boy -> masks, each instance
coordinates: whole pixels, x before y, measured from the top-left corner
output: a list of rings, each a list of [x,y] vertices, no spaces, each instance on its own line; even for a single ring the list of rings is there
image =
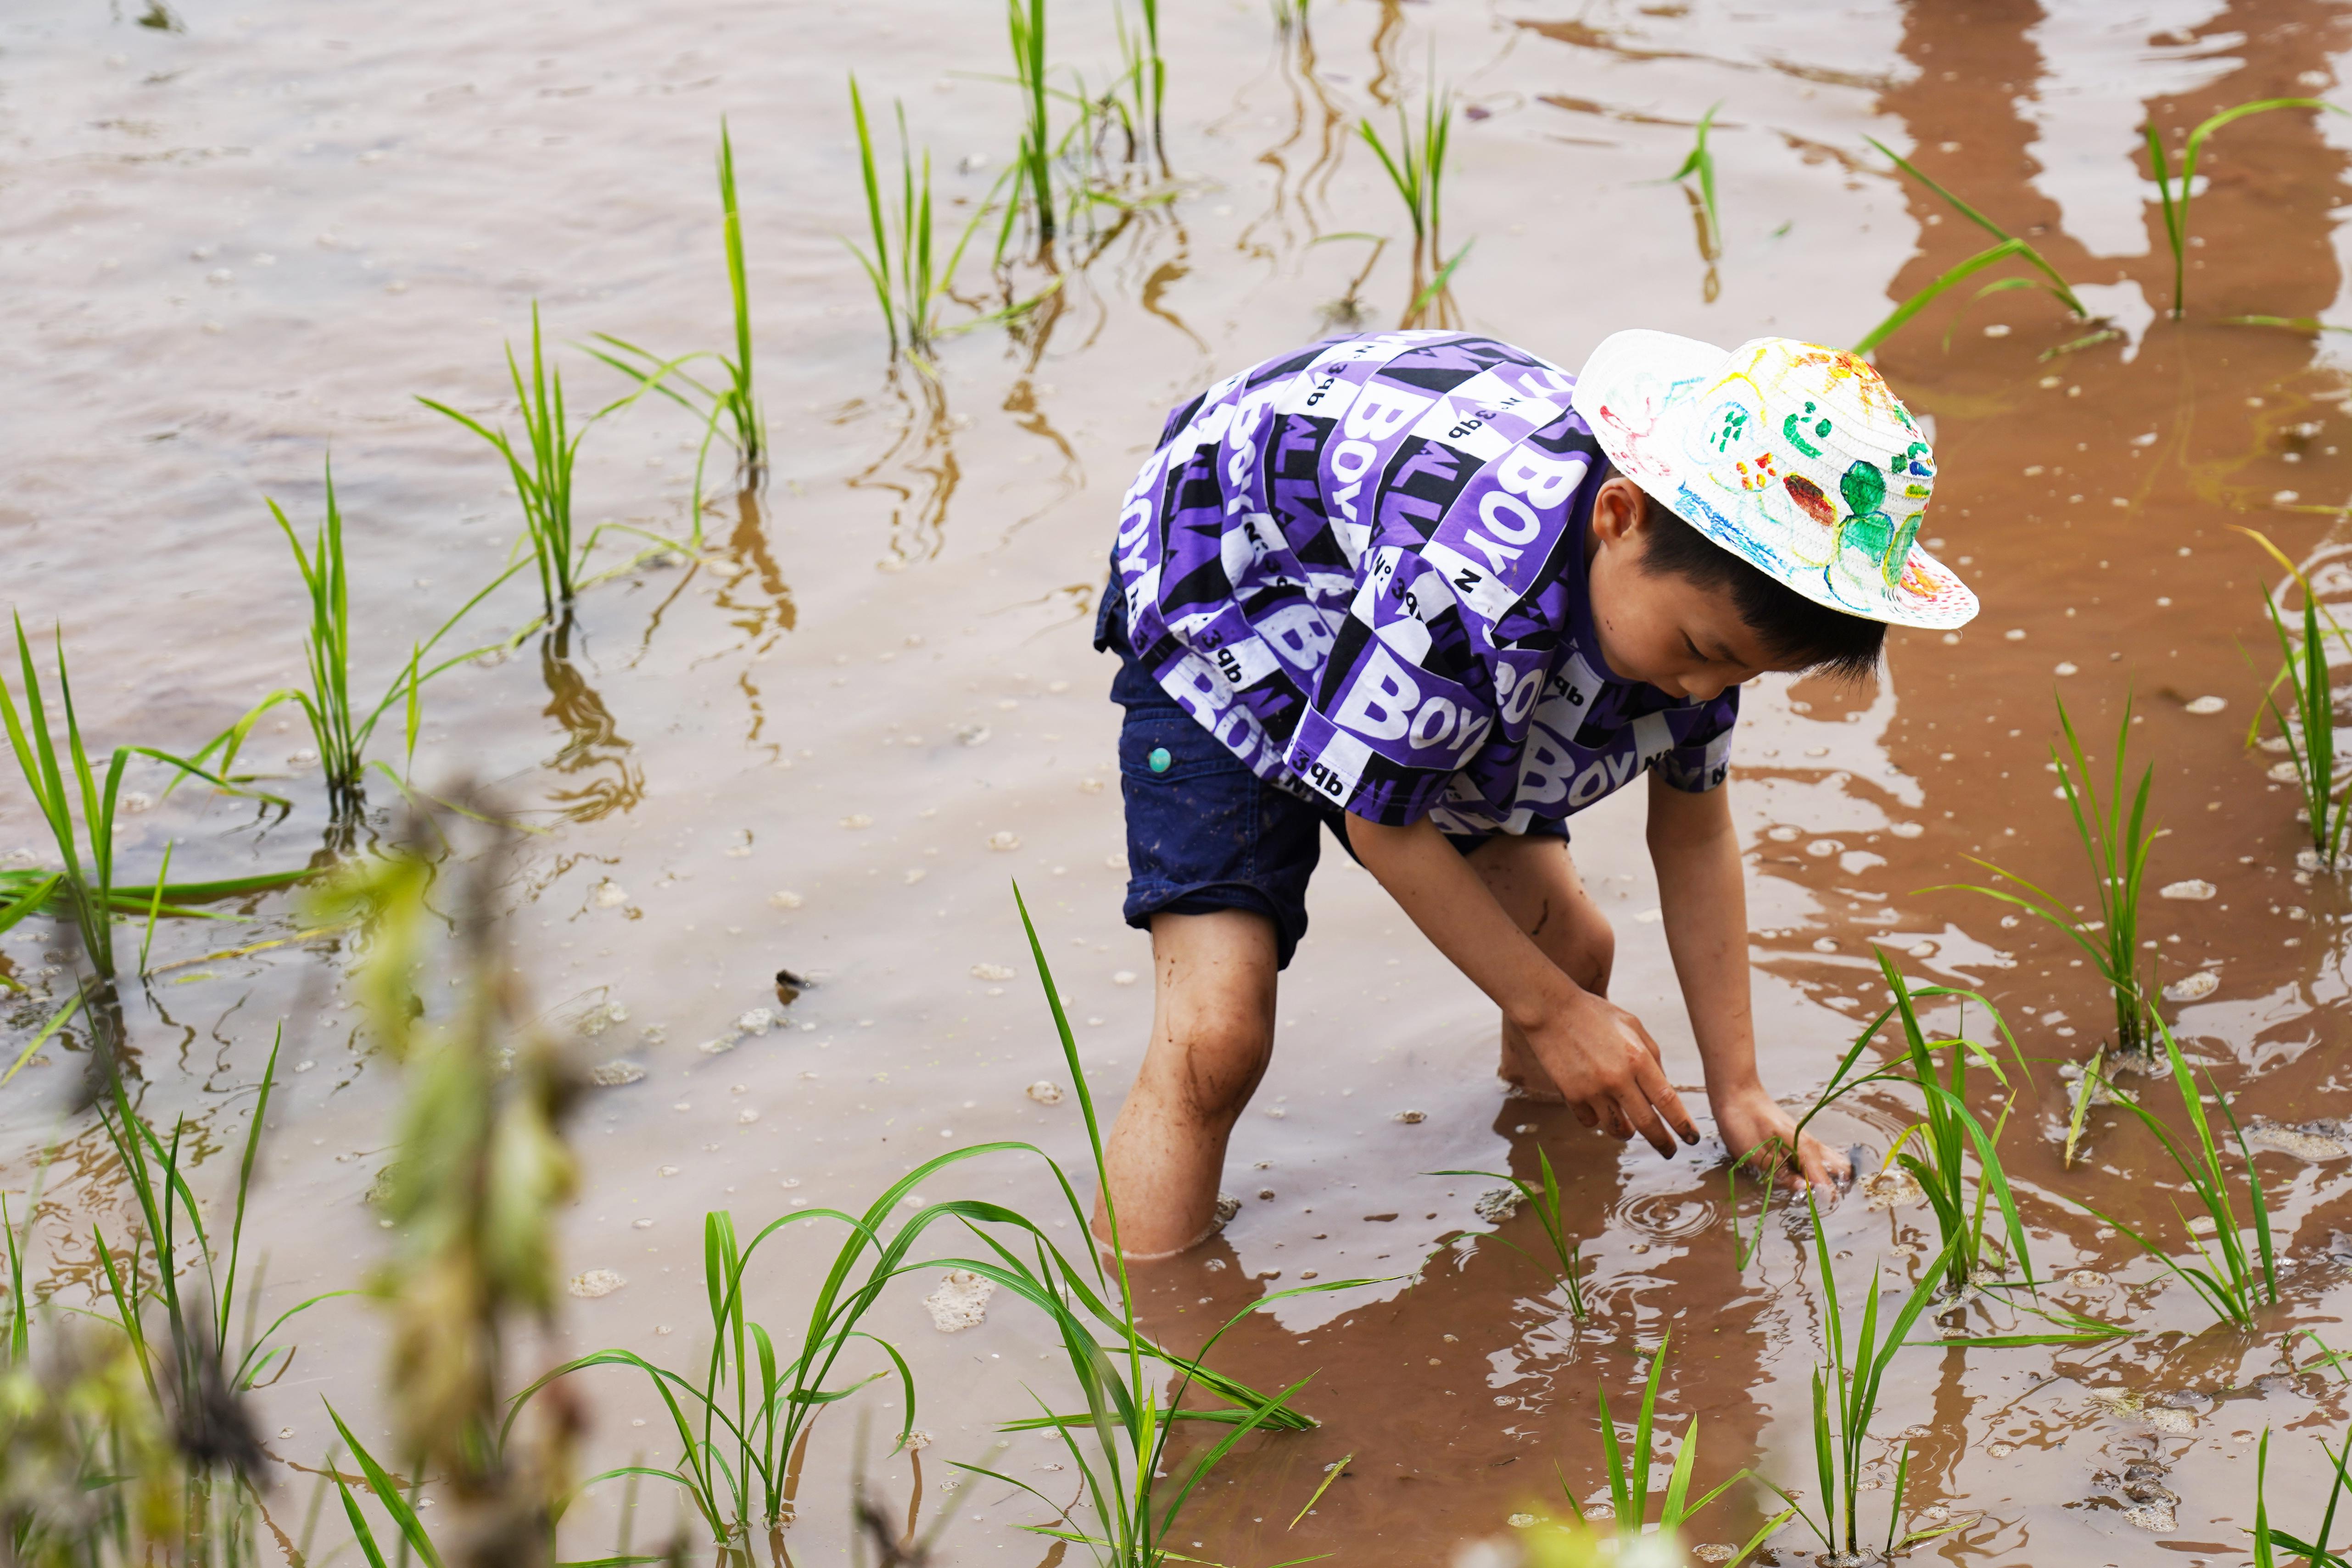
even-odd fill
[[[1276,977],[1307,926],[1303,894],[1327,824],[1421,929],[1502,1010],[1500,1074],[1516,1094],[1568,1103],[1584,1124],[1671,1153],[1699,1137],[1640,1020],[1606,998],[1614,938],[1568,855],[1566,818],[1644,771],[1665,935],[1696,1033],[1715,1123],[1733,1157],[1792,1139],[1795,1128],[1755,1071],[1741,862],[1724,785],[1740,684],[1769,670],[1863,676],[1877,665],[1886,624],[1954,628],[1976,612],[1969,590],[1916,545],[1935,472],[1927,443],[1874,370],[1851,355],[1778,338],[1730,350],[1651,330],[1610,336],[1574,378],[1528,352],[1464,332],[1400,331],[1324,342],[1226,379],[1176,412],[1125,501],[1096,643],[1121,654],[1111,695],[1128,710],[1119,747],[1131,874],[1125,915],[1153,936],[1157,1005],[1147,1060],[1112,1131],[1105,1173],[1130,1257],[1176,1253],[1212,1234],[1225,1143],[1271,1056]],[[1845,1159],[1807,1136],[1794,1151],[1792,1182],[1823,1185],[1849,1175]]]

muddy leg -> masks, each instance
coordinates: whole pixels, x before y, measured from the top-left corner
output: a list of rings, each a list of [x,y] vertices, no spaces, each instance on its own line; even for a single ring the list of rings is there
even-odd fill
[[[1613,960],[1614,937],[1612,926],[1581,883],[1565,841],[1556,839],[1500,836],[1481,846],[1469,859],[1505,909],[1554,964],[1586,990],[1606,996]],[[1506,1020],[1501,1025],[1498,1074],[1517,1095],[1555,1103],[1562,1098],[1516,1029]]]
[[[1105,1183],[1118,1209],[1120,1246],[1131,1259],[1171,1255],[1200,1242],[1215,1229],[1215,1203],[1229,1134],[1265,1071],[1272,1049],[1277,966],[1276,932],[1268,918],[1254,913],[1230,910],[1195,915],[1162,915],[1152,919],[1156,1009],[1150,1041],[1136,1083],[1113,1125],[1105,1155]],[[1098,1238],[1108,1242],[1110,1229],[1098,1198],[1094,1226]]]

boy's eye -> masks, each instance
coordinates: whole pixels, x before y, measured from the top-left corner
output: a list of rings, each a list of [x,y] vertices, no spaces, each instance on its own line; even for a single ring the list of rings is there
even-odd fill
[[[1686,632],[1682,634],[1687,651],[1692,658],[1702,663],[1707,662]]]

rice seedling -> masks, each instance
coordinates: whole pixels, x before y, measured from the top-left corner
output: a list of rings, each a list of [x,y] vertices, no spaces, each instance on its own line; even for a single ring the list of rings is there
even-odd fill
[[[1402,329],[1430,324],[1429,309],[1433,301],[1440,304],[1436,324],[1442,326],[1456,324],[1450,302],[1450,284],[1454,273],[1475,246],[1475,239],[1465,243],[1415,295],[1400,323]]]
[[[1004,230],[999,235],[997,254],[1000,263],[1014,215],[1024,205],[1024,191],[1041,257],[1049,255],[1055,231],[1051,168],[1054,144],[1047,111],[1046,0],[1006,0],[1006,15],[1016,81],[1021,92],[1024,120]]]
[[[2263,1184],[2228,1098],[2207,1082],[2234,1139],[2245,1171],[2255,1244],[2250,1252],[2212,1127],[2204,1110],[2202,1091],[2168,1025],[2158,1016],[2156,1028],[2194,1141],[2179,1140],[2165,1124],[2137,1102],[2117,1095],[2116,1101],[2150,1131],[2189,1185],[2213,1234],[2210,1249],[2197,1235],[2195,1223],[2183,1218],[2199,1261],[2190,1265],[2177,1260],[2141,1232],[2082,1200],[2076,1205],[2128,1238],[2193,1290],[2220,1318],[2247,1331],[2254,1329],[2259,1309],[2279,1303],[2276,1257]]]
[[[1721,255],[1721,234],[1717,196],[1715,160],[1707,142],[1714,118],[1721,107],[1720,100],[1708,108],[1696,128],[1694,145],[1681,165],[1660,183],[1676,183],[1696,177],[1696,199],[1700,220],[1699,240],[1703,259],[1713,264]]]
[[[279,688],[269,693],[191,758],[198,766],[215,762],[221,774],[243,784],[233,772],[238,753],[259,719],[289,701],[300,706],[314,740],[334,818],[343,821],[364,809],[365,754],[379,723],[398,707],[404,721],[404,773],[413,759],[421,720],[421,692],[424,685],[447,670],[491,650],[479,646],[426,665],[425,660],[460,620],[523,567],[517,561],[478,591],[428,637],[412,646],[411,658],[396,671],[379,699],[362,712],[352,697],[352,626],[343,529],[330,462],[325,476],[325,514],[308,551],[278,503],[264,498],[284,536],[304,581],[310,614],[303,640],[310,686]],[[398,784],[401,778],[381,761],[374,763]]]
[[[1308,242],[1309,246],[1344,241],[1368,241],[1373,245],[1363,264],[1350,280],[1341,297],[1323,306],[1323,315],[1328,329],[1352,332],[1361,328],[1365,315],[1360,295],[1389,242],[1387,237],[1356,230],[1323,235]]]
[[[697,416],[703,423],[703,439],[695,471],[692,499],[696,544],[699,543],[702,479],[710,446],[724,430],[737,455],[737,474],[741,488],[756,490],[764,484],[768,469],[768,444],[763,415],[756,396],[742,228],[730,131],[723,116],[717,165],[723,221],[722,232],[734,329],[734,355],[705,350],[666,361],[637,345],[608,333],[593,334],[625,358],[591,347],[586,352],[636,382],[641,390],[656,390]],[[704,357],[716,359],[725,379],[713,386],[688,372],[683,367]]]
[[[897,106],[900,164],[896,206],[887,222],[867,118],[854,74],[849,85],[873,246],[871,255],[845,240],[866,271],[886,322],[894,358],[902,350],[927,372],[937,330],[937,301],[948,291],[965,248],[988,206],[980,203],[940,268],[935,266],[931,173],[929,150],[922,153],[919,181],[902,102]]]
[[[2258,314],[2223,318],[2227,324],[2259,326],[2312,333],[2352,333],[2352,326],[2326,323],[2315,318],[2305,317],[2294,318]]]
[[[1338,1460],[1325,1467],[1325,1477],[1295,1515],[1287,1528],[1293,1531],[1309,1514],[1332,1484],[1347,1472],[1348,1468],[1357,1455],[1353,1450]]]
[[[2071,1168],[2074,1164],[2088,1110],[2092,1103],[2105,1058],[2105,1045],[2095,1048],[2092,1061],[2077,1078],[2062,1157],[2062,1168]]]
[[[1157,1568],[1169,1561],[1191,1561],[1171,1548],[1175,1521],[1202,1481],[1246,1435],[1265,1427],[1305,1424],[1288,1406],[1307,1380],[1265,1396],[1210,1374],[1202,1364],[1157,1351],[1139,1329],[1115,1204],[1099,1182],[1115,1272],[1115,1313],[1033,1226],[1021,1222],[1036,1241],[1035,1270],[968,1219],[971,1232],[988,1243],[1002,1268],[966,1259],[953,1263],[998,1280],[1047,1312],[1056,1327],[1087,1403],[1086,1412],[1010,1424],[1008,1431],[1046,1427],[1056,1432],[1083,1482],[1082,1494],[1093,1515],[1093,1530],[1031,1525],[1023,1528],[1056,1541],[1086,1545],[1097,1562],[1123,1568]],[[1100,1128],[1076,1047],[1038,934],[1016,886],[1015,900],[1078,1099],[1097,1174],[1103,1169]],[[1178,1422],[1188,1419],[1219,1422],[1230,1429],[1198,1458],[1172,1489],[1160,1485],[1178,1469],[1168,1449]],[[1355,1287],[1370,1281],[1347,1279],[1270,1292],[1227,1321],[1202,1347],[1202,1358],[1242,1319],[1277,1299]],[[1181,1374],[1164,1406],[1144,1370],[1156,1353]],[[1069,1511],[1026,1483],[982,1466],[958,1467],[1015,1485],[1066,1518]],[[1223,1409],[1187,1410],[1181,1401],[1196,1383],[1229,1402]],[[1102,1345],[1096,1325],[1112,1328],[1113,1347]],[[1079,1430],[1094,1437],[1091,1451],[1076,1439]],[[1085,1218],[1065,1181],[1074,1217]],[[999,1209],[991,1218],[1018,1218]]]
[[[1979,289],[1976,298],[2019,287],[2043,287],[2078,319],[2090,320],[2090,313],[2056,268],[2031,244],[2017,237],[1875,139],[1865,138],[1874,148],[1891,160],[1902,172],[1927,187],[1969,221],[1994,235],[1998,243],[1957,265],[1897,306],[1892,313],[1853,348],[1856,354],[1870,352],[1944,294],[1979,273],[2013,257],[2022,261],[2042,276],[2041,284],[2024,277],[2004,278]]]
[[[1588,1270],[1580,1257],[1580,1240],[1569,1238],[1563,1195],[1547,1152],[1538,1147],[1539,1186],[1510,1174],[1478,1170],[1451,1169],[1428,1172],[1429,1176],[1474,1177],[1505,1182],[1518,1194],[1518,1200],[1534,1213],[1558,1266],[1539,1259],[1506,1239],[1497,1239],[1549,1273],[1565,1296],[1573,1321],[1580,1324],[1588,1320],[1590,1307],[1584,1293],[1584,1277]]]
[[[2317,1530],[2306,1539],[2289,1534],[2271,1524],[2266,1492],[2267,1453],[2271,1434],[2266,1425],[2258,1446],[2257,1494],[2252,1536],[2253,1568],[2277,1568],[2282,1562],[2299,1558],[2309,1568],[2347,1568],[2347,1550],[2332,1550],[2327,1546],[2340,1501],[2352,1488],[2352,1429],[2348,1429],[2339,1447],[2331,1450],[2322,1439],[2322,1451],[2332,1462],[2332,1478]]]
[[[2324,1366],[2334,1370],[2341,1382],[2352,1383],[2352,1354],[2335,1352],[2316,1332],[2306,1328],[2291,1331],[2281,1343],[2281,1355],[2298,1375]],[[2308,1361],[2296,1363],[2294,1356],[2294,1342],[2299,1339],[2309,1339],[2317,1349],[2317,1354]]]
[[[1130,30],[1123,3],[1115,10],[1114,16],[1125,69],[1121,78],[1133,97],[1132,125],[1148,134],[1148,145],[1163,176],[1171,172],[1162,130],[1167,68],[1160,48],[1159,0],[1137,0],[1139,25]]]
[[[1817,1514],[1780,1485],[1765,1480],[1824,1546],[1828,1561],[1845,1565],[1864,1563],[1858,1512],[1865,1464],[1864,1452],[1887,1366],[1933,1296],[1950,1260],[1940,1256],[1923,1270],[1882,1342],[1877,1333],[1881,1293],[1874,1268],[1856,1339],[1847,1341],[1830,1249],[1817,1205],[1809,1197],[1823,1304],[1826,1366],[1816,1366],[1811,1379],[1811,1422],[1819,1487]],[[1882,1555],[1888,1555],[1966,1526],[1967,1519],[1906,1532],[1901,1528],[1911,1446],[1906,1438],[1899,1448]]]
[[[2174,260],[2174,293],[2170,314],[2176,320],[2182,317],[2185,299],[2185,251],[2187,247],[2189,207],[2198,161],[2206,141],[2218,131],[2249,115],[2286,109],[2315,109],[2338,113],[2351,112],[2321,99],[2306,98],[2280,98],[2246,102],[2207,118],[2187,134],[2177,178],[2154,122],[2143,126],[2152,175],[2158,186],[2167,239]]]
[[[730,135],[723,115],[717,169],[724,217],[723,235],[737,351],[732,359],[720,358],[730,382],[715,401],[732,426],[746,480],[755,486],[765,475],[767,449],[763,419],[756,400],[745,259]]]
[[[679,1455],[667,1468],[636,1464],[602,1472],[586,1485],[637,1474],[677,1484],[715,1542],[737,1563],[761,1533],[781,1557],[781,1531],[792,1518],[791,1460],[822,1411],[870,1384],[888,1380],[898,1396],[899,1443],[912,1427],[918,1395],[913,1372],[899,1349],[860,1325],[887,1287],[901,1276],[963,1270],[993,1281],[1048,1314],[1088,1405],[1086,1414],[1015,1421],[1010,1429],[1056,1429],[1073,1451],[1102,1523],[1096,1535],[1038,1529],[1114,1553],[1110,1560],[1141,1568],[1162,1562],[1171,1522],[1201,1478],[1251,1430],[1312,1425],[1287,1404],[1297,1386],[1268,1396],[1153,1343],[1139,1328],[1123,1263],[1108,1278],[1098,1258],[1086,1270],[1067,1260],[1039,1224],[1007,1207],[978,1199],[932,1202],[907,1215],[907,1198],[955,1166],[983,1156],[1017,1153],[1045,1160],[1072,1218],[1083,1230],[1088,1216],[1061,1167],[1027,1143],[1000,1142],[959,1148],[928,1160],[896,1181],[860,1213],[811,1207],[777,1218],[744,1241],[726,1211],[706,1215],[704,1260],[712,1344],[698,1376],[658,1366],[631,1350],[600,1350],[556,1367],[513,1399],[507,1421],[554,1380],[593,1366],[624,1365],[643,1375],[662,1398]],[[802,1223],[835,1223],[846,1228],[793,1350],[746,1312],[750,1264],[770,1239]],[[1223,1422],[1233,1430],[1200,1461],[1171,1500],[1158,1483],[1175,1422]],[[1034,926],[1030,937],[1100,1169],[1099,1133],[1091,1097]],[[908,1260],[914,1245],[933,1224],[959,1221],[992,1256]],[[862,1377],[848,1381],[842,1358],[861,1345],[881,1364]],[[1163,1408],[1145,1368],[1174,1370],[1180,1389]],[[1221,1402],[1210,1408],[1175,1409],[1176,1400],[1195,1388]],[[1101,1456],[1087,1456],[1069,1433],[1092,1429]],[[996,1239],[1000,1229],[1033,1250],[1028,1258]],[[1282,1295],[1345,1288],[1361,1281],[1345,1280]]]
[[[591,427],[660,382],[659,371],[640,377],[637,391],[603,407],[574,429],[569,422],[560,368],[551,370],[544,357],[539,307],[534,300],[531,311],[530,371],[527,380],[509,343],[506,356],[527,444],[527,454],[520,454],[502,425],[495,430],[445,402],[420,396],[416,401],[481,437],[506,461],[524,515],[526,538],[541,582],[546,617],[553,621],[583,584],[581,576],[602,528],[575,542],[573,513],[573,476],[579,450]],[[742,367],[748,387],[749,364]]]
[[[285,886],[309,873],[297,872],[175,884],[117,885],[114,852],[115,816],[121,779],[131,756],[144,757],[228,789],[233,785],[197,764],[147,747],[118,746],[108,758],[103,779],[95,771],[79,724],[60,632],[55,640],[58,691],[65,726],[63,747],[58,742],[20,617],[14,622],[26,706],[20,710],[5,677],[0,675],[0,716],[15,758],[52,840],[62,868],[54,872],[15,869],[0,872],[0,932],[38,911],[47,911],[71,921],[102,988],[117,977],[112,927],[118,916],[158,915],[224,918],[189,906],[193,902]]]
[[[2264,587],[2264,602],[2282,655],[2282,669],[2265,692],[2265,709],[2277,724],[2305,802],[2305,814],[2314,850],[2326,868],[2340,865],[2347,823],[2352,821],[2352,782],[2338,789],[2334,693],[2318,598],[2298,566],[2259,530],[2231,526],[2262,546],[2293,578],[2303,593],[2300,635],[2290,632],[2271,589]],[[2329,614],[2325,631],[2352,648],[2352,638]],[[2292,694],[2288,709],[2282,709],[2276,693],[2283,683]],[[2260,731],[2260,713],[2248,731],[2247,745],[2253,746]]]
[[[1974,991],[1945,987],[1912,987],[1883,951],[1874,950],[1893,1001],[1865,1025],[1814,1105],[1798,1123],[1799,1134],[1828,1105],[1874,1082],[1902,1083],[1922,1093],[1924,1117],[1899,1134],[1882,1168],[1901,1168],[1917,1183],[1936,1221],[1940,1243],[1940,1297],[1957,1301],[1973,1287],[2051,1326],[2048,1330],[1979,1335],[1921,1343],[1985,1347],[2092,1343],[2129,1335],[2130,1332],[2061,1307],[2016,1299],[2011,1292],[2021,1290],[2031,1298],[2038,1290],[2029,1240],[1998,1146],[2014,1103],[2005,1104],[1990,1132],[1968,1103],[1971,1064],[1990,1077],[2001,1097],[2011,1097],[2030,1077],[2021,1049],[1997,1009]],[[2016,1063],[2018,1077],[2012,1082],[1993,1049],[1964,1036],[1932,1039],[1919,1016],[1920,1000],[1955,998],[1964,1008],[1971,1001],[1984,1009]],[[1867,1049],[1891,1019],[1902,1033],[1899,1064],[1854,1072]],[[1990,1231],[1994,1213],[2000,1218],[1999,1241]],[[2000,1277],[2013,1266],[2016,1279]]]
[[[1167,74],[1166,65],[1160,52],[1159,21],[1159,0],[1138,0],[1148,53],[1152,151],[1160,164],[1163,176],[1170,172],[1163,127]],[[1304,16],[1304,0],[1301,0],[1300,14]]]
[[[167,1142],[135,1113],[119,1075],[100,1104],[100,1119],[135,1201],[140,1222],[127,1256],[119,1260],[98,1234],[100,1268],[116,1316],[146,1366],[160,1359],[143,1325],[142,1309],[150,1299],[161,1307],[170,1333],[168,1364],[182,1379],[172,1403],[184,1411],[199,1404],[202,1388],[195,1381],[208,1366],[223,1375],[226,1390],[239,1396],[283,1374],[293,1354],[273,1338],[288,1322],[320,1301],[356,1292],[339,1290],[310,1297],[282,1312],[257,1334],[247,1321],[245,1346],[231,1360],[249,1193],[272,1092],[281,1036],[268,1056],[238,1162],[224,1270],[183,1163],[189,1133],[184,1120],[176,1123]],[[181,1281],[181,1237],[191,1242],[203,1289],[192,1294]],[[142,1263],[150,1247],[156,1276],[152,1286],[143,1281]]]
[[[1931,1040],[1918,1014],[1917,1001],[1946,997],[1979,1002],[2016,1058],[2021,1078],[2026,1071],[2021,1051],[2000,1014],[1975,993],[1942,987],[1914,988],[1882,949],[1873,951],[1894,1001],[1866,1025],[1798,1130],[1832,1103],[1874,1082],[1899,1082],[1917,1089],[1923,1097],[1923,1120],[1905,1129],[1887,1155],[1887,1166],[1899,1166],[1919,1182],[1935,1216],[1943,1245],[1944,1289],[1953,1297],[1990,1272],[1988,1205],[1997,1205],[2011,1260],[2030,1288],[2034,1279],[2030,1247],[1997,1147],[2012,1107],[2005,1105],[1990,1133],[1967,1103],[1972,1059],[2007,1095],[2016,1089],[1993,1051],[1966,1037]],[[1902,1067],[1880,1067],[1850,1077],[1881,1029],[1892,1019],[1901,1031]],[[1977,1160],[1973,1182],[1966,1166],[1971,1150]],[[1920,1150],[1908,1152],[1916,1138]]]
[[[1611,1411],[1604,1384],[1596,1389],[1611,1505],[1621,1550],[1643,1538],[1647,1527],[1653,1465],[1652,1439],[1657,1396],[1672,1331],[1663,1336],[1652,1355],[1630,1448],[1625,1445]],[[1751,1474],[1743,1468],[1694,1501],[1688,1496],[1698,1448],[1698,1427],[1696,1416],[1685,1429],[1663,1494],[1655,1534],[1670,1545],[1677,1543],[1685,1522]],[[1791,1507],[1767,1521],[1727,1563],[1737,1568],[1795,1513]],[[1577,1525],[1590,1527],[1591,1521],[1562,1476],[1562,1497]]]
[[[1414,237],[1413,273],[1416,287],[1415,308],[1409,311],[1405,325],[1411,326],[1434,290],[1423,287],[1422,281],[1434,267],[1448,279],[1468,247],[1448,261],[1441,261],[1444,175],[1453,119],[1451,90],[1434,89],[1424,99],[1418,136],[1404,104],[1398,103],[1397,143],[1393,153],[1369,119],[1359,120],[1359,134],[1373,151],[1405,206]]]
[[[2142,973],[2140,910],[2147,856],[2158,833],[2146,826],[2153,767],[2144,769],[2126,810],[2125,779],[2132,703],[2127,697],[2117,730],[2111,777],[2104,804],[2094,784],[2085,755],[2063,700],[2057,706],[2067,749],[2052,748],[2053,766],[2095,884],[2098,919],[2084,920],[2053,892],[2017,873],[1974,856],[1969,858],[2007,886],[1953,884],[2000,901],[2031,915],[2075,943],[2112,992],[2117,1051],[2146,1052],[2151,1050],[2156,986],[2152,960]]]

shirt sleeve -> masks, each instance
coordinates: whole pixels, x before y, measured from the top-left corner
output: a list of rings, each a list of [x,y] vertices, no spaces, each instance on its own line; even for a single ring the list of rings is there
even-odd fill
[[[1482,744],[1496,719],[1496,701],[1487,657],[1443,573],[1416,552],[1391,545],[1365,553],[1355,595],[1338,630],[1317,689],[1293,736],[1286,765],[1314,796],[1373,822],[1402,826],[1419,821],[1444,796],[1448,783]]]
[[[1662,778],[1672,787],[1687,793],[1704,793],[1721,786],[1727,777],[1732,732],[1738,717],[1740,687],[1733,685],[1712,701],[1671,716],[1677,742],[1658,757],[1654,765]]]

